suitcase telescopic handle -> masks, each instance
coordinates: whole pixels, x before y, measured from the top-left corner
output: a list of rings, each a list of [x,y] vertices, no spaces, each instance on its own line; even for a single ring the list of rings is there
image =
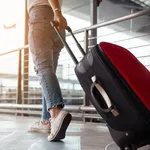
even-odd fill
[[[67,42],[65,40],[61,35],[58,29],[57,30],[58,23],[56,21],[52,21],[50,22],[52,26],[55,30],[63,44],[67,50],[72,59],[76,65],[78,64],[78,60],[77,59],[73,53]],[[86,53],[85,52],[77,40],[72,31],[70,27],[68,26],[66,29],[71,35],[73,38],[76,44],[83,56],[85,56]]]
[[[94,88],[96,88],[102,97],[105,102],[107,106],[107,108],[104,108],[101,104],[100,102],[99,105],[99,109],[103,112],[107,113],[111,112],[115,117],[119,115],[118,109],[117,111],[112,104],[110,99],[106,92],[100,84],[95,81],[95,82],[92,83],[90,91],[91,91],[91,95],[93,99],[97,102],[101,100],[100,99],[96,99],[98,98],[94,95]]]

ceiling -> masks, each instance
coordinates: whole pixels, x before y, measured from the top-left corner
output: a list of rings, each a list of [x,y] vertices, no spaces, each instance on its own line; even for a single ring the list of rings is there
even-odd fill
[[[133,2],[141,6],[146,8],[150,8],[150,0],[130,0]]]
[[[131,14],[132,13],[146,9],[148,8],[134,2],[131,2],[136,0],[102,0],[102,1],[98,8],[97,7],[98,15],[98,23],[104,22],[110,20],[127,15]],[[91,0],[64,0],[63,5],[63,12],[70,15],[75,16],[81,19],[86,20],[90,22],[90,14],[91,16],[90,6]],[[146,24],[150,24],[150,20],[148,14],[147,16],[143,16],[132,20],[133,27],[142,26],[135,32],[146,32],[150,31],[150,26],[145,26]],[[120,29],[125,29],[130,27],[130,21],[126,21],[110,27],[117,29],[115,30],[122,28]]]

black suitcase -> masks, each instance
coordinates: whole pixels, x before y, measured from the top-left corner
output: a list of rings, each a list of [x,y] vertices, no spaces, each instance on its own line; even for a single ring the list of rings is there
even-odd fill
[[[55,22],[50,22],[58,34],[63,43],[73,60],[76,65],[75,69],[75,73],[83,89],[91,102],[94,106],[98,112],[106,122],[111,135],[116,144],[123,150],[128,149],[134,150],[145,145],[150,144],[150,81],[150,73],[129,51],[124,48],[117,45],[105,42],[98,44],[90,51],[86,54],[76,39],[72,32],[70,28],[67,29],[73,37],[84,57],[79,63],[67,43],[61,37],[56,27]]]

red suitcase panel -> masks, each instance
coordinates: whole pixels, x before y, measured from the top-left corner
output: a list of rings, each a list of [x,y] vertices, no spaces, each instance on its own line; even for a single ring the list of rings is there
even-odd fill
[[[131,87],[137,95],[142,101],[149,110],[150,110],[150,73],[148,69],[141,63],[140,63],[134,55],[126,49],[117,45],[105,42],[101,42],[100,45],[101,48],[109,59],[111,60],[112,64],[116,67],[119,72]]]

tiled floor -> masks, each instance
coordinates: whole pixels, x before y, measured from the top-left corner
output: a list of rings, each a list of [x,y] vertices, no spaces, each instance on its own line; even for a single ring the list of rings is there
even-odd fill
[[[65,139],[61,142],[48,142],[47,139],[47,135],[36,133],[28,133],[27,130],[28,125],[36,120],[38,120],[38,118],[24,117],[19,117],[4,115],[0,115],[0,150],[105,150],[106,148],[109,150],[116,150],[119,148],[114,144],[109,144],[113,142],[111,138],[105,125],[99,124],[94,124],[88,123],[84,124],[79,122],[72,122],[67,131],[67,135]],[[144,148],[140,149],[141,150],[150,150],[148,146]]]

